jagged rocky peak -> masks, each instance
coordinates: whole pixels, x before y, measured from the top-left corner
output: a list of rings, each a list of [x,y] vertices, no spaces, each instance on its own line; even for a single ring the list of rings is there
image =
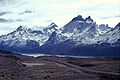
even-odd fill
[[[0,45],[2,41],[3,42],[7,44],[8,44],[9,47],[11,47],[15,48],[17,45],[17,48],[21,48],[19,47],[23,46],[23,48],[27,46],[28,48],[30,46],[31,48],[31,45],[36,44],[33,46],[38,46],[39,43],[40,47],[42,45],[47,41],[52,33],[58,29],[56,29],[57,25],[55,23],[51,23],[50,25],[43,27],[34,27],[30,28],[32,27],[23,26],[19,26],[16,30],[12,32],[7,35],[5,35],[1,38],[0,36]],[[30,42],[27,41],[30,40]],[[4,47],[4,44],[3,45]]]
[[[64,26],[63,33],[68,32],[72,33],[76,31],[76,30],[80,30],[78,31],[83,32],[87,27],[87,29],[93,27],[91,26],[96,26],[96,24],[97,23],[93,22],[93,18],[92,20],[90,16],[88,17],[84,20],[81,15],[78,15],[78,16],[72,19],[72,21],[71,21],[67,24]]]
[[[72,19],[72,21],[84,21],[84,20],[81,15],[78,15],[78,16]]]
[[[52,27],[59,27],[53,22],[49,25]]]
[[[51,29],[56,30],[60,28],[53,22],[51,24],[46,27],[46,29]]]
[[[27,26],[19,26],[17,29],[17,31],[21,31],[28,28],[25,27]]]
[[[93,23],[93,20],[89,15],[85,20],[86,23]]]
[[[115,28],[120,30],[120,21],[115,27]]]
[[[99,24],[101,25],[97,25],[96,27],[100,34],[104,34],[112,29],[112,28],[107,25],[109,24]]]
[[[108,24],[100,24],[99,27],[109,27]]]
[[[112,28],[107,25],[109,24],[101,24],[98,26],[99,29],[104,30],[110,29],[109,30]]]

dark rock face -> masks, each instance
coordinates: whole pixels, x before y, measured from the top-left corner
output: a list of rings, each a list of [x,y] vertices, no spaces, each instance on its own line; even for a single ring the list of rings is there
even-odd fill
[[[114,27],[120,30],[120,23],[119,23]]]
[[[81,18],[83,17],[79,16],[74,18],[69,23],[65,25],[62,31],[63,32],[59,34],[57,33],[53,33],[52,36],[50,36],[49,40],[45,43],[47,44],[42,45],[40,48],[42,52],[49,53],[47,52],[54,54],[60,54],[73,55],[94,56],[119,56],[120,52],[119,54],[119,50],[120,46],[119,41],[120,43],[119,38],[115,38],[117,39],[118,39],[118,40],[112,43],[111,43],[108,41],[112,39],[111,38],[114,38],[115,35],[118,36],[118,34],[120,33],[116,33],[116,31],[118,32],[119,29],[114,28],[114,30],[112,30],[112,29],[107,26],[109,25],[101,25],[102,27],[102,29],[100,30],[104,31],[106,30],[101,30],[104,28],[104,29],[108,29],[106,31],[108,33],[106,33],[101,35],[97,29],[97,25],[96,24],[90,16],[84,20],[81,20]],[[87,44],[85,43],[87,42],[83,42],[81,41],[87,38],[89,42],[89,39],[95,40],[98,39],[101,39],[96,42],[97,43]],[[73,35],[69,37],[63,36],[67,34],[67,33],[70,34],[72,33]],[[76,39],[78,39],[79,38],[78,42]],[[66,38],[65,40],[63,39]],[[113,39],[113,41],[114,40],[116,39]],[[100,38],[99,37],[100,34]],[[111,37],[112,35],[113,37]],[[83,35],[80,35],[81,34]],[[96,37],[97,35],[97,38]]]
[[[79,15],[78,16],[72,19],[72,21],[71,21],[67,24],[65,25],[63,31],[62,30],[63,33],[70,32],[71,33],[75,31],[75,29],[78,29],[76,28],[80,29],[84,28],[85,24],[84,22],[86,21],[81,17],[83,16]]]
[[[119,49],[120,51],[120,46],[112,46],[108,43],[97,44],[91,45],[85,45],[83,44],[82,46],[82,44],[78,46],[75,46],[76,43],[70,40],[66,40],[68,41],[64,41],[63,43],[58,43],[60,44],[49,46],[51,45],[47,46],[49,45],[43,46],[40,48],[44,51],[41,52],[47,53],[50,52],[48,53],[54,54],[69,55],[85,56],[120,56],[120,52]]]
[[[33,40],[28,40],[26,46],[29,48],[34,48],[39,47],[39,43]]]
[[[93,18],[92,20],[90,16],[89,16],[84,20],[87,21],[87,20],[93,22]]]
[[[72,19],[72,21],[86,21],[81,17],[83,16],[79,15],[78,16]]]

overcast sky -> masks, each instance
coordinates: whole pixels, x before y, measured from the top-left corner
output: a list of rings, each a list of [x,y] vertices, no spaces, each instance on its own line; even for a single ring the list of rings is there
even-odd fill
[[[52,22],[54,22],[60,27],[62,27],[72,19],[72,18],[77,16],[78,15],[82,15],[84,19],[85,18],[88,16],[91,16],[94,20],[95,21],[99,24],[103,23],[105,24],[109,24],[109,26],[114,27],[119,21],[120,23],[120,0],[0,0],[0,35],[8,33],[14,30],[21,25],[25,25],[29,27],[36,26],[44,26],[48,25]]]

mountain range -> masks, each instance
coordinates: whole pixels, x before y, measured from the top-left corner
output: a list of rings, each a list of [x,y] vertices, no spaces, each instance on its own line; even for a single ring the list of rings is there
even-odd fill
[[[54,23],[52,23],[49,25],[45,27],[31,28],[26,27],[28,26],[21,26],[19,27],[14,31],[6,35],[4,35],[0,36],[0,49],[14,52],[27,53],[35,53],[54,54],[61,54],[68,55],[93,56],[119,56],[120,40],[120,23],[119,23],[113,28],[109,27],[108,24],[102,24],[98,25],[89,15],[88,17],[84,19],[81,15],[77,15],[79,16],[73,18],[70,22],[65,25],[64,27],[60,28]]]

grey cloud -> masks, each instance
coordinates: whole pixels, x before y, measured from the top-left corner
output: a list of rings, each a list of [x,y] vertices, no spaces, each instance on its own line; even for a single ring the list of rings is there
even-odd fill
[[[117,16],[113,16],[101,17],[99,18],[104,19],[113,18],[120,17],[120,15],[115,15]]]
[[[0,16],[6,14],[6,12],[0,12]]]
[[[14,19],[8,19],[0,18],[0,23],[5,23],[18,22],[22,22],[24,20],[20,19],[12,20]]]
[[[0,18],[0,23],[6,23],[13,22],[13,20],[9,19],[8,20],[3,18]]]
[[[21,15],[29,13],[33,13],[34,12],[30,10],[26,10],[26,11],[20,13],[19,15]]]
[[[53,20],[43,20],[43,22],[53,22]]]
[[[3,23],[7,22],[8,20],[1,18],[0,17],[0,22]]]
[[[20,22],[24,20],[18,19],[15,21]]]
[[[18,2],[20,0],[0,0],[0,4],[3,5],[14,4]]]
[[[0,16],[7,14],[13,13],[11,12],[0,12]]]

